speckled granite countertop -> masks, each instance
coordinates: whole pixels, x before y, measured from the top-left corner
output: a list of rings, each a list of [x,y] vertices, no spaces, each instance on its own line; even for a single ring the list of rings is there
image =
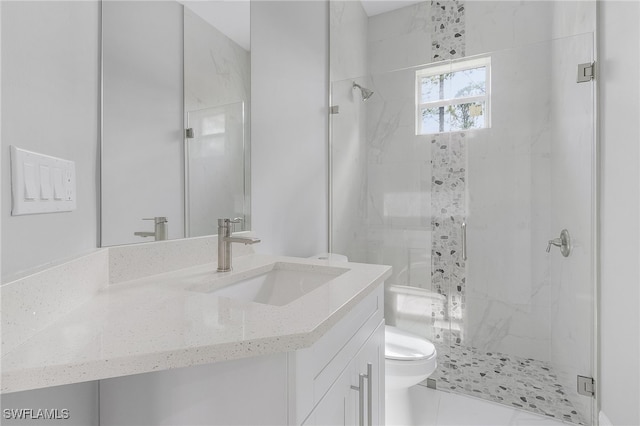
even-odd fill
[[[196,266],[149,277],[136,279],[103,287],[89,299],[40,330],[27,340],[9,351],[2,358],[2,392],[6,393],[210,363],[272,353],[291,351],[310,346],[367,295],[390,275],[391,268],[386,266],[250,254],[234,259],[234,271],[218,274],[213,263]],[[276,262],[285,262],[305,270],[313,270],[323,266],[345,269],[341,273],[311,292],[283,306],[260,304],[221,297],[202,291],[268,270]]]

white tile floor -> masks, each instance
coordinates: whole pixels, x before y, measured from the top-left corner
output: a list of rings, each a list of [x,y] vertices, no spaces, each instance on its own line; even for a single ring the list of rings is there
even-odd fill
[[[387,398],[386,405],[386,417],[388,426],[397,426],[401,425],[414,426],[567,426],[568,424],[532,413],[513,409],[499,404],[471,397],[430,389],[423,386],[413,386],[407,395],[397,398]]]

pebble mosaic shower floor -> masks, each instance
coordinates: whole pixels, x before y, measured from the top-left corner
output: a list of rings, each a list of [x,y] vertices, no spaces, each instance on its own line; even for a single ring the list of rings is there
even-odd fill
[[[545,362],[498,353],[482,353],[474,348],[457,345],[438,347],[438,368],[430,378],[436,380],[437,389],[465,394],[551,417],[566,422],[584,425],[585,422],[568,398],[568,392],[558,381],[553,369]]]

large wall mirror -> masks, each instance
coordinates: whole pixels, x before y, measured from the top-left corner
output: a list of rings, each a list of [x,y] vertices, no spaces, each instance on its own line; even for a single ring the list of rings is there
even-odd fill
[[[101,246],[107,246],[217,234],[217,217],[243,218],[236,230],[250,230],[250,70],[249,1],[102,1],[102,80],[101,231]],[[166,224],[156,227],[153,218],[166,218]]]

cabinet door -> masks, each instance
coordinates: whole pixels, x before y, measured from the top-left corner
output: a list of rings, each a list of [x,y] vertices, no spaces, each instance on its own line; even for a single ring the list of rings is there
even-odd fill
[[[305,426],[352,425],[356,424],[358,396],[356,390],[352,389],[352,371],[351,364],[339,377],[315,408],[303,424]]]
[[[324,396],[303,424],[307,426],[348,425],[384,425],[384,322],[383,320],[360,349],[352,360]],[[360,375],[366,376],[362,381],[362,389],[360,389]],[[359,417],[362,412],[362,421]]]
[[[356,357],[353,362],[354,366],[356,380],[360,373],[367,375],[363,392],[363,421],[354,424],[375,425],[383,425],[385,417],[384,406],[384,391],[385,387],[384,382],[385,377],[384,360],[384,321],[382,321],[371,336],[363,346]],[[356,417],[359,421],[359,404],[356,404]]]

